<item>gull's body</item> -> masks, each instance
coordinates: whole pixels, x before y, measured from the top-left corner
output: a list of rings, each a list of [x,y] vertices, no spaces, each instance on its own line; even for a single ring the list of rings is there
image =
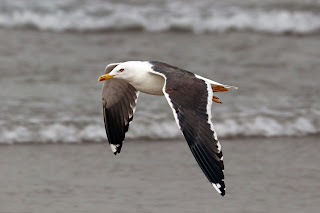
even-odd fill
[[[104,82],[102,89],[102,97],[104,117],[106,131],[111,148],[114,154],[120,153],[125,136],[125,134],[128,130],[129,122],[132,120],[135,109],[139,91],[153,95],[164,95],[172,109],[174,117],[178,126],[185,137],[191,150],[199,165],[213,186],[221,195],[225,194],[223,155],[222,156],[221,146],[211,120],[211,109],[212,101],[221,103],[217,97],[213,96],[213,92],[226,91],[230,88],[236,88],[231,86],[221,84],[181,69],[161,62],[149,61],[129,61],[129,62],[109,64],[106,68],[105,75],[100,76],[99,81],[108,80]]]

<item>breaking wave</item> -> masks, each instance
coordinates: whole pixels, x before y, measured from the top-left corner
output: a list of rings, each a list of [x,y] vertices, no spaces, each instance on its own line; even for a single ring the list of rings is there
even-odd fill
[[[31,143],[73,143],[96,142],[107,142],[107,139],[104,128],[103,123],[89,124],[81,126],[77,124],[69,124],[55,123],[48,125],[17,125],[10,128],[2,127],[0,131],[0,144]],[[270,137],[293,136],[303,136],[319,134],[320,130],[319,121],[310,119],[304,117],[300,117],[290,120],[283,121],[263,116],[258,116],[251,119],[244,118],[240,119],[228,119],[218,122],[213,122],[219,138],[250,137]],[[146,139],[151,140],[172,140],[182,138],[181,134],[173,119],[169,121],[156,122],[152,121],[148,122],[133,122],[126,136],[127,139],[136,140],[142,140]]]
[[[232,7],[218,8],[209,4],[200,4],[180,2],[168,2],[160,6],[156,4],[134,5],[130,4],[101,2],[98,4],[85,4],[80,6],[72,2],[67,4],[43,4],[32,7],[21,4],[12,4],[5,5],[4,9],[0,10],[0,27],[9,28],[24,28],[51,31],[66,31],[89,32],[120,30],[140,30],[152,32],[174,31],[178,30],[195,33],[235,31],[251,31],[275,34],[285,34],[289,33],[298,34],[311,34],[320,32],[320,14],[313,11],[302,9],[290,10],[274,8],[276,9],[248,8]]]

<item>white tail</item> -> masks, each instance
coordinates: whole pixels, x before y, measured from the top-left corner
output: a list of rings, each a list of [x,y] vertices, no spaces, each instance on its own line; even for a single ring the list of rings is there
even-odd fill
[[[237,89],[239,88],[235,86],[225,85],[211,80],[203,77],[196,74],[195,73],[195,77],[196,77],[210,83],[212,86],[216,86],[217,85],[222,86],[227,89]]]

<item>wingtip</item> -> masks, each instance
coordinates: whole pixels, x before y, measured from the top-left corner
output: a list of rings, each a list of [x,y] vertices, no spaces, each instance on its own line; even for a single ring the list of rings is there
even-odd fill
[[[119,144],[110,144],[110,147],[112,151],[114,154],[115,155],[118,153],[120,153],[121,147]]]
[[[118,150],[112,153],[115,155],[116,155],[121,152],[120,151],[120,150]]]
[[[221,185],[218,183],[211,183],[212,185],[218,193],[222,196],[226,195],[225,194],[225,189],[221,189]]]

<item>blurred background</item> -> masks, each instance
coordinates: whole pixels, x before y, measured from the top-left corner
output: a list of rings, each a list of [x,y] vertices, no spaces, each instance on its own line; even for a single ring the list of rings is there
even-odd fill
[[[318,134],[320,130],[320,103],[319,99],[320,59],[320,0],[305,0],[259,1],[255,0],[229,1],[208,0],[204,1],[169,1],[161,0],[111,1],[87,0],[39,1],[1,0],[0,5],[0,31],[1,47],[0,58],[1,92],[0,143],[14,143],[37,142],[41,143],[58,142],[63,143],[93,141],[106,141],[101,111],[100,94],[100,84],[96,81],[108,63],[132,60],[157,60],[178,66],[219,82],[240,87],[238,91],[219,94],[225,104],[213,106],[214,122],[220,137],[254,136],[259,137],[288,136],[301,136]],[[172,119],[171,111],[163,98],[142,96],[139,101],[134,122],[128,134],[128,138],[137,139],[174,139],[181,136]]]
[[[4,185],[13,177],[22,176],[19,180],[12,179],[11,184],[21,183],[21,187],[28,185],[24,181],[36,178],[23,169],[33,164],[35,174],[47,173],[54,177],[57,173],[45,164],[47,158],[43,153],[49,153],[49,160],[54,168],[54,163],[69,156],[71,162],[75,163],[86,158],[92,159],[95,154],[83,152],[87,157],[80,157],[76,160],[68,155],[80,155],[78,151],[66,151],[64,144],[75,144],[79,147],[93,143],[107,143],[103,122],[101,98],[101,82],[96,82],[107,64],[132,60],[154,60],[166,62],[221,83],[238,86],[238,90],[216,94],[224,104],[213,104],[213,122],[224,149],[224,142],[230,160],[226,159],[230,185],[237,186],[231,181],[240,177],[238,185],[246,186],[248,170],[238,170],[237,162],[261,162],[257,166],[260,176],[251,175],[249,179],[257,179],[255,191],[240,191],[253,197],[258,193],[263,197],[255,201],[265,204],[264,211],[255,211],[260,207],[246,208],[242,212],[268,212],[267,203],[280,207],[283,203],[274,197],[266,198],[261,195],[267,190],[260,184],[267,183],[271,186],[277,186],[278,182],[269,182],[263,171],[269,171],[267,177],[272,178],[274,174],[272,169],[287,156],[282,172],[282,183],[299,173],[301,177],[289,183],[291,191],[281,191],[281,186],[274,188],[280,197],[302,190],[314,190],[311,197],[315,199],[312,204],[316,204],[316,184],[319,180],[318,158],[320,125],[320,0],[203,0],[199,1],[183,0],[123,0],[119,1],[85,0],[0,0],[0,138],[3,174],[11,174],[1,179]],[[174,142],[184,140],[175,124],[171,110],[163,97],[156,97],[142,94],[139,99],[136,113],[130,127],[123,152],[130,151],[129,147],[143,150],[145,140],[165,153],[173,152],[157,146],[159,141],[170,146],[176,146]],[[18,197],[23,204],[24,196],[41,194],[61,196],[58,192],[75,195],[66,189],[79,186],[58,184],[52,180],[53,186],[46,192],[47,182],[41,182],[39,187],[36,180],[32,189],[19,197],[20,191],[17,187],[6,190],[6,202]],[[197,184],[213,196],[204,177],[189,153],[187,146],[183,144],[185,148],[180,154],[187,154],[195,170],[190,169],[190,177],[197,172],[202,179]],[[176,199],[166,194],[180,191],[172,185],[173,189],[162,188],[164,204],[167,208],[166,198]],[[251,202],[243,196],[242,201],[226,209],[232,211]],[[103,192],[99,189],[88,189],[93,197],[99,192],[101,197],[101,209],[104,209]],[[38,144],[59,144],[50,151],[38,148]],[[289,197],[287,201],[295,198],[302,210],[307,206],[301,197]],[[155,204],[145,208],[140,206],[140,212],[151,212],[157,201],[148,201]],[[198,190],[186,186],[194,180],[188,179],[182,186],[186,192]],[[189,208],[195,210],[206,205],[201,200]],[[125,189],[119,203],[127,202]],[[181,160],[185,163],[186,157],[172,157],[172,161]],[[174,167],[177,171],[168,182],[173,184],[179,169]],[[24,144],[24,150],[16,151],[17,144]],[[113,160],[111,152],[107,146],[108,161]],[[299,186],[306,177],[310,178],[307,185]],[[270,170],[264,170],[263,163],[269,162]],[[101,173],[101,182],[111,172]],[[153,196],[135,189],[146,198]],[[45,204],[35,199],[32,206]],[[65,177],[76,178],[80,171]],[[29,164],[20,164],[30,158],[34,160]],[[122,173],[127,175],[137,171],[133,169]],[[80,185],[89,182],[90,173]],[[149,181],[144,179],[139,183],[141,187]],[[263,156],[272,161],[256,160]],[[151,152],[152,147],[148,147],[143,154]],[[211,211],[212,207],[206,207],[202,212]],[[122,152],[122,162],[128,160]],[[256,154],[254,146],[261,146]],[[133,179],[127,179],[127,188]],[[291,163],[299,168],[287,167]],[[91,164],[85,169],[96,168]],[[303,169],[308,163],[310,170]],[[130,156],[136,160],[134,151]],[[181,206],[180,211],[189,212]],[[17,161],[13,157],[22,155]],[[153,184],[156,180],[151,179],[149,184]],[[237,158],[231,157],[237,151]],[[21,169],[11,170],[20,165]],[[134,141],[137,145],[131,145],[130,141]],[[67,153],[61,155],[62,148]],[[2,205],[10,208],[7,202]],[[314,155],[307,154],[313,150]],[[238,174],[242,171],[243,178]],[[252,156],[245,159],[247,154]]]

